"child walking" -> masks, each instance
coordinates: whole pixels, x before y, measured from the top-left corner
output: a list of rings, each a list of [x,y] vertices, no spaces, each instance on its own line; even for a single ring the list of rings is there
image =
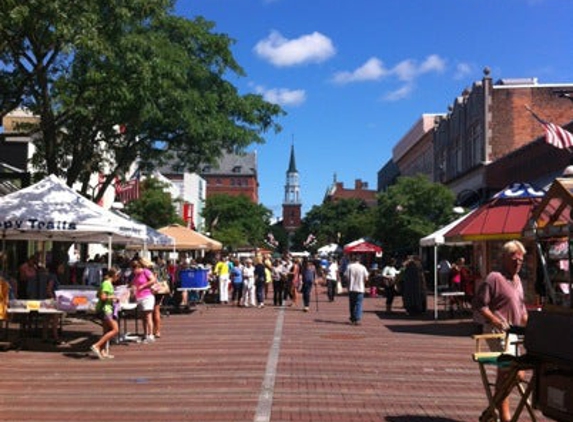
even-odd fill
[[[107,272],[102,282],[98,291],[98,302],[96,306],[96,311],[102,320],[102,326],[104,332],[102,336],[96,343],[91,346],[91,351],[100,359],[112,359],[113,357],[105,347],[108,342],[118,335],[119,331],[119,327],[114,310],[115,303],[117,300],[114,294],[114,283],[119,277],[119,272],[117,268],[110,268]]]

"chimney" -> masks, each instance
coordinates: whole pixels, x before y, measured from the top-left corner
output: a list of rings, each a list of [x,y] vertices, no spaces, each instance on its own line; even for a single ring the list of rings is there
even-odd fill
[[[367,188],[367,183],[362,181],[361,179],[356,179],[355,182],[355,190],[362,190],[363,188]]]

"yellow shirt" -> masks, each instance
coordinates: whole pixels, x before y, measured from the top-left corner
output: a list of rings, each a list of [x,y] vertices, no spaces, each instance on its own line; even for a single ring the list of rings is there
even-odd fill
[[[229,266],[227,262],[223,261],[219,261],[216,265],[214,271],[216,275],[221,276],[229,275]]]

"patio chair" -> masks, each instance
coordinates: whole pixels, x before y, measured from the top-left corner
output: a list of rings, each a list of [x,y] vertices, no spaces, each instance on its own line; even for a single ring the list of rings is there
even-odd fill
[[[482,382],[488,402],[488,405],[479,418],[480,422],[494,422],[499,420],[498,405],[515,390],[519,393],[519,401],[513,411],[512,422],[518,421],[523,409],[527,409],[532,421],[537,421],[530,399],[534,384],[533,379],[525,380],[519,376],[520,371],[533,371],[534,367],[528,360],[526,355],[518,356],[519,347],[523,340],[520,331],[517,341],[512,341],[510,334],[517,334],[511,330],[503,333],[480,334],[472,336],[475,341],[475,351],[471,356],[478,365]],[[488,372],[488,368],[505,368],[508,372],[507,378],[496,392],[495,385],[496,373]],[[494,378],[491,382],[489,378],[490,374]]]

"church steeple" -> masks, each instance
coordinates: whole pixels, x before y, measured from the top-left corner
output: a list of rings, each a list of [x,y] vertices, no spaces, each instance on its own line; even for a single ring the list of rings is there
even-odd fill
[[[293,142],[291,149],[288,169],[286,173],[285,195],[283,205],[283,227],[289,232],[294,232],[301,224],[301,204],[300,195],[299,174],[296,168],[294,146]]]
[[[296,168],[295,158],[294,149],[294,144],[292,144],[291,147],[291,151],[289,165],[287,172],[288,173],[298,173],[297,169]]]

